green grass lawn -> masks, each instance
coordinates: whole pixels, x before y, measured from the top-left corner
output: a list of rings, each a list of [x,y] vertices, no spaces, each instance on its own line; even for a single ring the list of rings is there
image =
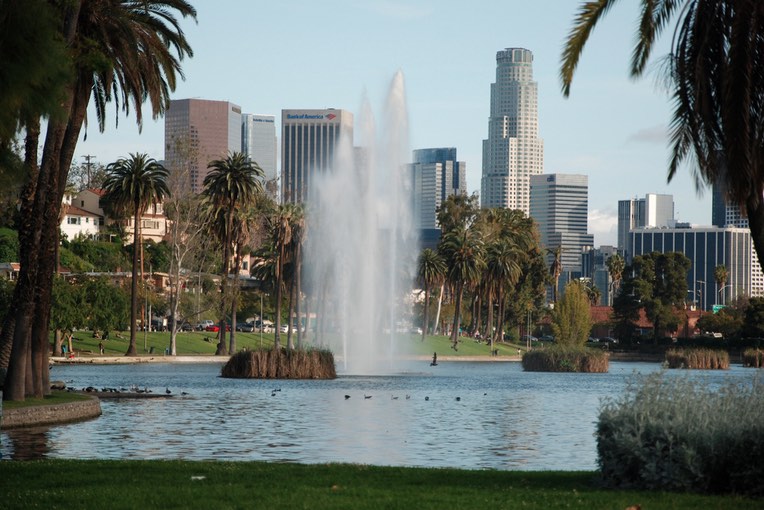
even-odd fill
[[[4,487],[0,507],[8,509],[53,508],[101,509],[168,508],[199,509],[256,508],[355,509],[484,509],[497,508],[548,509],[624,509],[637,504],[646,510],[669,509],[747,509],[764,508],[764,501],[736,497],[638,491],[619,491],[597,488],[595,472],[518,472],[386,467],[335,464],[318,465],[248,462],[46,460],[27,462],[0,462],[0,478]]]
[[[440,356],[490,356],[490,347],[485,343],[478,343],[473,338],[462,337],[458,351],[451,350],[449,338],[445,336],[428,336],[424,342],[421,341],[421,335],[402,335],[403,341],[409,343],[409,353],[429,356],[435,351]],[[214,332],[178,332],[176,349],[178,355],[214,355],[217,339]],[[152,348],[155,355],[162,355],[169,346],[170,332],[147,332],[144,339],[144,332],[137,332],[137,343],[138,355],[148,354]],[[255,349],[262,347],[273,347],[274,333],[266,333],[261,336],[259,332],[252,333],[236,332],[236,344],[238,349],[246,348]],[[98,346],[100,340],[92,337],[92,333],[88,331],[75,332],[73,343],[74,350],[82,355],[97,355],[99,351]],[[105,356],[122,356],[127,350],[129,339],[129,332],[118,333],[124,338],[117,337],[117,332],[112,332],[109,339],[104,342]],[[516,356],[518,349],[524,351],[526,347],[508,343],[495,344],[500,356]],[[281,334],[282,345],[286,344],[286,334]]]
[[[54,391],[50,394],[42,398],[28,398],[23,401],[3,401],[2,404],[3,409],[14,409],[42,405],[51,405],[60,404],[78,401],[88,400],[90,397],[74,393],[62,391]]]

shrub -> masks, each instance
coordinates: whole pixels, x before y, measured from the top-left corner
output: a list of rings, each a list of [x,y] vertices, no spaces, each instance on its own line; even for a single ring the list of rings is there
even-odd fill
[[[648,376],[640,383],[631,383],[621,400],[605,402],[601,409],[597,426],[597,441],[598,461],[604,483],[611,487],[654,490],[685,490],[716,493],[727,492],[764,496],[764,388],[757,378],[750,384],[728,384],[720,388],[712,388],[707,384],[691,378],[665,377],[664,372]]]
[[[522,358],[522,366],[525,371],[564,372],[576,372],[603,373],[608,371],[609,363],[609,353],[598,349],[578,348],[569,348],[557,346],[546,348],[527,351]]]
[[[278,350],[270,349],[262,349],[254,351],[244,350],[235,353],[222,368],[220,377],[233,378],[292,379],[332,379],[336,378],[334,359],[331,351],[314,349],[292,351],[285,349]]]
[[[669,368],[706,369],[729,369],[729,352],[712,349],[694,348],[696,349],[669,349],[666,353],[666,359]]]
[[[746,349],[743,353],[742,357],[743,359],[743,366],[748,367],[760,368],[764,367],[764,351],[757,349]]]

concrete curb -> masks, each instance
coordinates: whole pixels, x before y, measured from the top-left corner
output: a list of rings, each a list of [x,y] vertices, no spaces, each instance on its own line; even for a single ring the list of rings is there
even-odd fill
[[[100,401],[97,397],[89,396],[88,400],[58,404],[33,406],[14,409],[3,409],[0,428],[5,429],[66,423],[99,417],[102,413],[100,405]]]

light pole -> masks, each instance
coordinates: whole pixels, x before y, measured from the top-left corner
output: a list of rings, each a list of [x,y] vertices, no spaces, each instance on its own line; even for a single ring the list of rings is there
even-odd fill
[[[704,309],[705,308],[703,300],[703,298],[705,287],[706,282],[703,280],[697,280],[697,283],[702,287],[698,289],[699,298],[698,298],[700,306],[701,314]]]
[[[695,291],[693,290],[689,290],[688,288],[687,293],[690,294],[690,292],[693,296],[691,303],[694,304],[695,304]]]
[[[720,304],[726,305],[726,297],[723,293],[724,289],[728,288],[732,288],[735,286],[731,284],[728,284],[719,289],[718,294],[720,294],[722,298],[722,303]]]

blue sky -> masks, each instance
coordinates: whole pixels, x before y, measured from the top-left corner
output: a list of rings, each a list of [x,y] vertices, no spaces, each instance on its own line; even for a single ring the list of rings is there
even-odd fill
[[[615,244],[617,200],[652,193],[673,194],[677,219],[698,224],[710,224],[710,191],[699,197],[688,167],[670,184],[665,183],[668,157],[667,128],[671,113],[670,99],[658,84],[658,60],[670,47],[666,36],[660,43],[646,75],[636,82],[628,77],[628,64],[636,26],[636,2],[619,2],[595,31],[583,55],[569,100],[562,97],[558,75],[561,48],[580,2],[572,0],[502,1],[402,0],[327,0],[321,1],[197,0],[198,24],[186,21],[183,26],[196,55],[183,63],[186,78],[171,97],[227,100],[240,105],[245,113],[275,114],[279,121],[282,108],[343,108],[358,114],[364,92],[375,110],[379,111],[394,73],[400,69],[405,75],[411,149],[456,146],[459,158],[467,163],[468,191],[480,191],[482,141],[487,135],[491,83],[495,80],[495,53],[506,47],[525,47],[534,52],[534,78],[538,82],[540,135],[545,143],[545,172],[550,173],[581,173],[589,176],[589,229],[595,236],[595,244]],[[163,122],[147,120],[140,135],[132,117],[120,117],[117,129],[112,109],[105,134],[98,133],[94,122],[75,153],[79,162],[85,154],[95,155],[98,162],[108,163],[133,152],[145,152],[158,159],[163,159]]]

